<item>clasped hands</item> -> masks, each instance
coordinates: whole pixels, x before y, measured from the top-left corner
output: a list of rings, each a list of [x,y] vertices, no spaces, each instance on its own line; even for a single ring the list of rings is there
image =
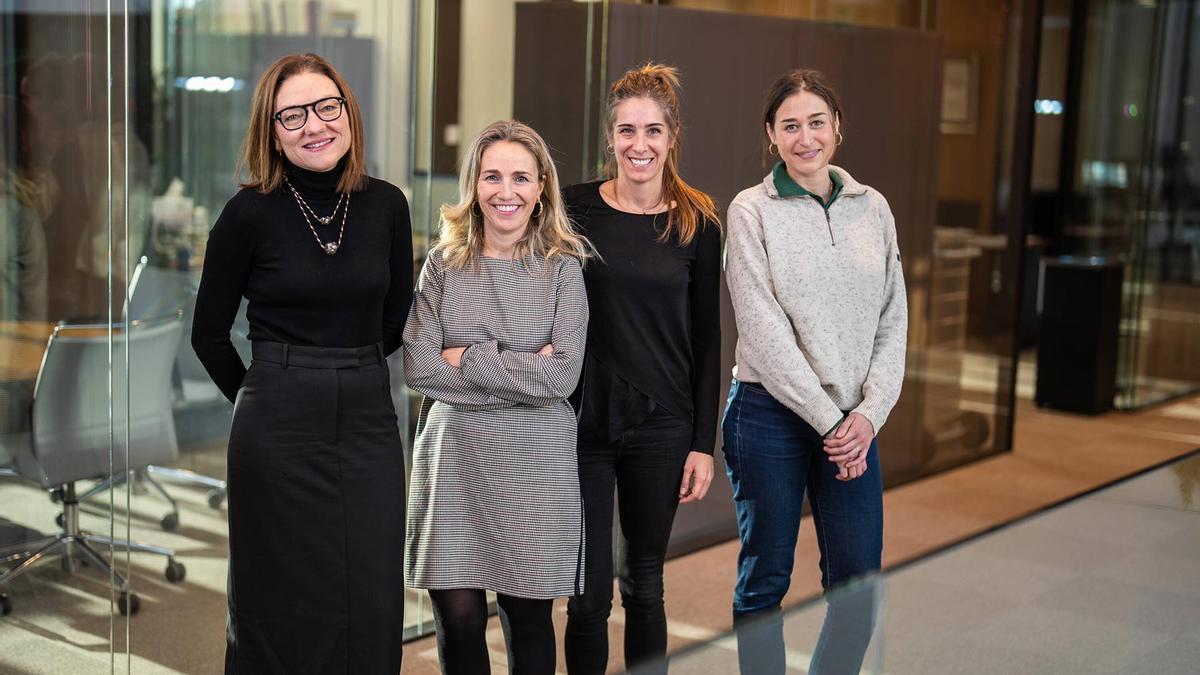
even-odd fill
[[[861,413],[851,412],[837,428],[824,439],[824,450],[829,456],[829,460],[838,466],[837,480],[845,481],[856,479],[866,472],[868,452],[875,435],[873,424]]]
[[[462,356],[468,347],[443,348],[442,355],[445,361],[455,368],[461,368],[461,364]],[[553,344],[548,344],[537,350],[536,355],[541,356],[551,356],[554,352],[554,348]]]

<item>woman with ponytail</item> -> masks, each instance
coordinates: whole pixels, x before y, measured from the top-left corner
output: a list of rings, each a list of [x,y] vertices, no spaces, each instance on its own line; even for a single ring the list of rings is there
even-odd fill
[[[679,177],[681,124],[678,73],[669,66],[649,64],[624,74],[608,90],[605,127],[608,155],[604,180],[567,187],[563,194],[571,215],[595,247],[599,258],[583,272],[591,315],[583,376],[576,397],[579,410],[579,471],[586,518],[585,593],[569,600],[565,647],[569,673],[588,675],[604,673],[608,658],[608,617],[612,608],[614,486],[618,497],[622,538],[619,578],[626,623],[624,646],[626,667],[665,667],[666,623],[663,600],[663,565],[677,504],[703,499],[710,485],[719,396],[720,317],[719,304],[721,233],[713,200]]]

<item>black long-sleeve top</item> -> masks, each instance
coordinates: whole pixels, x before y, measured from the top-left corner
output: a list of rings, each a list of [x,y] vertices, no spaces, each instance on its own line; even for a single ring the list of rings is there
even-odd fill
[[[407,200],[398,187],[372,177],[364,190],[352,192],[343,241],[336,255],[323,253],[291,192],[283,185],[267,195],[245,188],[231,198],[210,232],[196,305],[191,345],[222,393],[233,402],[247,370],[231,342],[230,332],[243,295],[248,299],[249,339],[322,347],[357,347],[381,342],[388,355],[398,348],[411,303],[413,271],[410,215]],[[313,210],[322,217],[333,211],[338,199],[336,188],[342,165],[327,173],[307,171],[285,161],[285,173]],[[341,209],[327,226],[311,221],[324,242],[337,241],[342,219]]]
[[[583,271],[591,315],[589,323],[584,372],[576,399],[580,405],[580,433],[612,441],[646,417],[657,406],[693,423],[692,451],[713,453],[719,406],[720,360],[720,313],[719,300],[721,237],[717,223],[705,222],[689,244],[682,246],[676,241],[659,242],[668,214],[639,215],[612,209],[599,194],[600,181],[567,187],[563,193],[570,215],[599,252],[601,259],[590,261]]]

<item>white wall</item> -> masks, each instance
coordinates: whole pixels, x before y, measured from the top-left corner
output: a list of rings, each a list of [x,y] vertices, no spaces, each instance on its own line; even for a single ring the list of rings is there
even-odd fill
[[[512,117],[515,55],[515,2],[511,0],[463,0],[460,46],[458,156],[460,160],[471,139],[483,128],[495,121]]]

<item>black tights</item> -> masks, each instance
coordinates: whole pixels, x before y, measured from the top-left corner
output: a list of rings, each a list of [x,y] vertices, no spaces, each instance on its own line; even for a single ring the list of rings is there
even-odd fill
[[[485,591],[476,589],[429,590],[436,624],[439,657],[443,675],[485,675],[490,673],[490,660],[485,638],[488,616]],[[552,621],[552,600],[530,599],[498,594],[499,613],[508,648],[509,672],[515,675],[550,675],[556,671],[556,653],[554,629]]]

